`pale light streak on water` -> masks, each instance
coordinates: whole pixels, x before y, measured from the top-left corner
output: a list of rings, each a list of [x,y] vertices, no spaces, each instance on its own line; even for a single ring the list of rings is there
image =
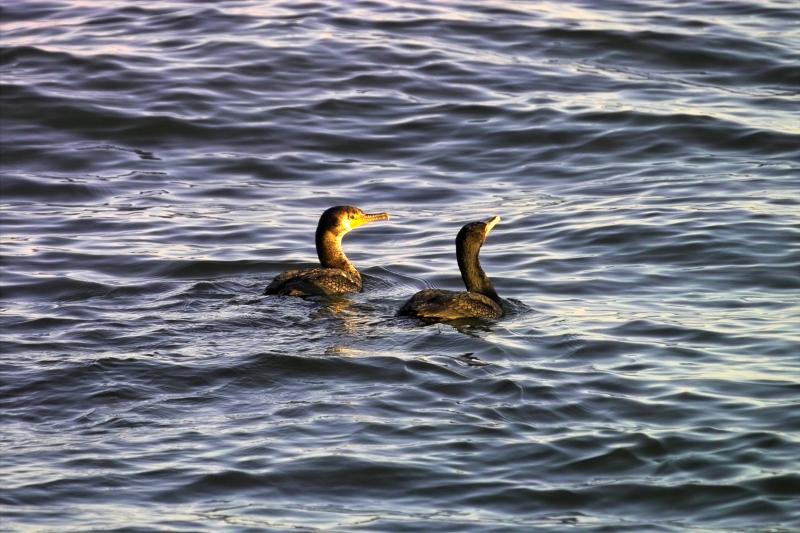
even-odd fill
[[[10,530],[407,530],[788,531],[800,528],[800,409],[800,118],[800,19],[794,2],[388,2],[65,2],[0,2],[2,313],[0,371],[0,524]],[[452,241],[461,224],[496,214],[503,218],[483,250],[482,263],[514,311],[495,324],[422,326],[393,315],[406,298],[423,287],[461,288]],[[263,288],[276,273],[315,262],[313,231],[321,210],[343,202],[393,214],[390,222],[361,229],[345,238],[346,251],[366,276],[366,292],[332,302],[263,298]]]

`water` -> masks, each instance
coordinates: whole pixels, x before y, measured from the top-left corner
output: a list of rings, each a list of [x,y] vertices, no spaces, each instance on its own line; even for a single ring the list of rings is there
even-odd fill
[[[2,0],[2,354],[0,370],[0,526],[18,531],[127,530],[546,531],[576,528],[582,531],[786,531],[800,529],[800,52],[800,14],[794,1],[440,2],[120,2]],[[462,223],[501,215],[482,253],[484,267],[515,310],[499,323],[425,326],[393,315],[407,297],[426,286],[461,289],[452,240]],[[313,231],[320,212],[337,203],[393,213],[392,221],[361,228],[344,239],[347,253],[366,276],[366,292],[336,301],[264,298],[265,285],[283,269],[315,265]]]

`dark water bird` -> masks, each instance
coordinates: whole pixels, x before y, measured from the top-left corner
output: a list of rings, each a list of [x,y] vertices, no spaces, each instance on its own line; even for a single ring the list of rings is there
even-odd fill
[[[363,285],[360,273],[350,261],[342,250],[342,237],[350,231],[370,222],[389,220],[389,213],[367,214],[357,207],[347,206],[335,206],[324,211],[319,220],[316,232],[316,248],[321,268],[286,271],[275,277],[265,290],[264,294],[271,295],[300,296],[333,295],[363,291]]]
[[[482,246],[493,227],[500,221],[500,217],[496,216],[482,222],[472,222],[463,226],[456,237],[456,254],[459,267],[467,292],[460,292],[435,289],[425,289],[412,296],[399,310],[398,315],[414,317],[430,321],[453,320],[469,318],[498,319],[504,315],[503,303],[480,264],[479,253]]]

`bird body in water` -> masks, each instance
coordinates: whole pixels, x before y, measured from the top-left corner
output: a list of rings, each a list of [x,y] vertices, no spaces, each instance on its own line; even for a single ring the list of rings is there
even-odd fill
[[[389,213],[366,214],[359,208],[348,206],[335,206],[326,210],[320,217],[315,236],[317,254],[320,260],[321,268],[286,271],[275,277],[265,290],[265,295],[301,296],[333,295],[363,291],[363,285],[360,273],[344,254],[341,244],[343,236],[350,231],[367,223],[389,219]]]
[[[469,223],[462,227],[456,238],[456,253],[459,267],[467,292],[460,292],[435,289],[425,289],[412,296],[399,310],[398,315],[414,317],[430,321],[466,319],[470,318],[499,319],[505,314],[502,302],[488,277],[480,266],[479,255],[481,247],[493,227],[500,221],[500,217],[495,216],[485,221]]]

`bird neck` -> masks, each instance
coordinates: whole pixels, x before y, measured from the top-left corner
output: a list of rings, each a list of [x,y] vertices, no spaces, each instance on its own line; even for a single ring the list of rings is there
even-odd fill
[[[465,246],[461,243],[457,241],[457,258],[460,271],[465,285],[468,291],[483,294],[491,299],[501,305],[501,300],[492,283],[481,267],[479,256],[480,246]]]
[[[339,234],[329,229],[318,227],[316,234],[316,249],[321,264],[323,268],[333,268],[342,270],[346,272],[351,276],[360,281],[360,274],[344,253],[341,244],[343,234]]]

